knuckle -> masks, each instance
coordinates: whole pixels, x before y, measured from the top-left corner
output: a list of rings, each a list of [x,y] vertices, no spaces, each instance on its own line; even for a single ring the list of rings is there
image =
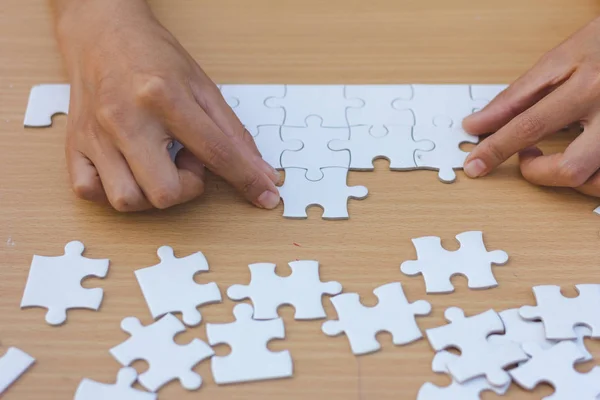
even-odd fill
[[[563,182],[570,187],[578,187],[584,184],[589,179],[584,168],[578,165],[571,163],[563,163],[558,170],[558,174]]]
[[[484,148],[484,149],[483,153],[490,157],[498,163],[504,161],[505,158],[504,153],[499,146],[499,145],[493,142],[489,142]]]
[[[171,98],[172,86],[168,80],[162,77],[154,75],[138,78],[138,82],[136,83],[135,96],[137,102],[143,105],[155,105],[158,103],[163,103],[165,99]]]
[[[516,133],[518,137],[524,139],[529,143],[529,141],[536,138],[540,136],[544,129],[545,125],[543,119],[535,115],[522,115],[518,120],[516,124]]]
[[[72,184],[72,189],[76,196],[84,200],[92,201],[98,197],[98,189],[93,180],[85,179],[76,179]]]
[[[119,103],[115,102],[103,102],[96,108],[96,118],[99,124],[107,129],[112,130],[117,129],[115,128],[123,125],[127,117],[124,107],[121,107]]]
[[[231,157],[231,151],[228,146],[224,143],[220,141],[216,141],[207,145],[205,153],[205,163],[215,168],[221,167],[227,164]]]
[[[165,209],[174,205],[177,204],[178,194],[173,188],[168,185],[159,185],[148,192],[147,195],[148,199],[153,206],[159,209]]]
[[[245,178],[241,189],[244,194],[247,194],[251,192],[261,183],[261,176],[255,173],[251,173],[253,174],[248,174]]]
[[[141,194],[131,188],[127,188],[118,192],[109,198],[110,202],[114,209],[120,212],[130,212],[138,210],[143,200]]]

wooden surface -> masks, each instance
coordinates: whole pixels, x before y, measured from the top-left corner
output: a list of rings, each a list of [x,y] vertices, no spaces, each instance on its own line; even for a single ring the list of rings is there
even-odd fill
[[[341,280],[345,290],[359,292],[368,306],[376,303],[371,290],[384,283],[402,280],[410,300],[426,299],[433,303],[433,315],[418,320],[423,329],[443,324],[443,309],[454,304],[473,314],[492,308],[499,310],[533,303],[531,287],[538,284],[563,284],[566,295],[574,295],[573,283],[600,283],[600,218],[591,212],[600,201],[565,190],[544,189],[530,185],[519,176],[514,158],[486,180],[469,181],[461,173],[456,184],[443,185],[432,171],[388,172],[386,162],[378,162],[375,173],[350,172],[350,184],[365,184],[371,192],[365,201],[350,201],[350,221],[322,221],[319,209],[311,209],[308,220],[284,220],[281,207],[271,213],[250,207],[221,180],[211,177],[203,199],[163,212],[126,215],[75,199],[69,188],[63,152],[65,117],[56,117],[51,129],[23,129],[22,122],[30,87],[36,83],[63,82],[66,77],[53,39],[46,0],[1,0],[0,5],[0,337],[1,347],[16,346],[37,357],[37,364],[7,392],[6,399],[70,399],[82,377],[113,383],[119,366],[107,350],[129,337],[118,328],[121,318],[134,314],[146,324],[152,321],[132,271],[157,263],[156,247],[169,243],[180,257],[202,249],[212,268],[206,278],[218,282],[223,294],[229,285],[249,281],[248,263],[264,261],[276,262],[284,275],[287,262],[296,259],[319,259],[324,280]],[[154,0],[152,5],[161,21],[168,26],[217,83],[365,83],[428,82],[505,83],[519,76],[542,54],[599,13],[600,7],[595,0],[419,0],[331,1]],[[431,372],[432,351],[425,339],[405,347],[393,347],[389,335],[379,334],[384,349],[376,354],[354,358],[345,337],[329,338],[320,333],[321,321],[295,322],[290,307],[280,310],[286,322],[286,340],[271,342],[269,349],[290,349],[295,362],[293,379],[220,387],[213,382],[208,361],[195,368],[205,379],[200,392],[185,393],[177,382],[161,390],[160,399],[218,398],[223,399],[412,399],[426,380],[444,385],[450,381]],[[105,298],[100,312],[70,311],[67,325],[52,328],[44,323],[44,309],[18,309],[32,255],[60,255],[66,241],[82,239],[90,257],[111,259],[110,275],[104,280],[90,279],[83,286],[104,288]],[[416,255],[409,239],[425,235],[440,235],[449,249],[458,247],[452,237],[465,230],[483,230],[488,248],[508,251],[510,263],[494,270],[501,287],[484,291],[468,291],[464,280],[457,277],[455,294],[426,297],[422,278],[402,276],[399,263]],[[232,321],[232,301],[202,308],[206,322]],[[206,335],[203,324],[176,337],[179,344]],[[564,133],[545,144],[547,150],[560,151],[572,137]],[[552,391],[542,386],[532,396],[512,387],[510,398],[534,399]],[[587,341],[599,360],[600,344]],[[330,302],[325,300],[328,316],[336,317]],[[219,347],[216,354],[227,354],[227,347]],[[134,365],[141,371],[146,368],[142,361]]]

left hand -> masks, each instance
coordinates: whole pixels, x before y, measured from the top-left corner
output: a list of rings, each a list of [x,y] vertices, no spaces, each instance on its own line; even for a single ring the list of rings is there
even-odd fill
[[[468,176],[473,178],[486,175],[514,154],[519,153],[521,172],[525,179],[537,185],[548,186],[571,187],[585,194],[600,197],[600,19],[596,19],[540,59],[537,64],[506,89],[482,110],[466,118],[463,122],[464,129],[471,134],[478,135],[495,132],[479,144],[471,153],[465,162],[464,171]],[[575,123],[580,123],[585,130],[568,147],[563,153],[544,155],[536,144],[548,136]]]

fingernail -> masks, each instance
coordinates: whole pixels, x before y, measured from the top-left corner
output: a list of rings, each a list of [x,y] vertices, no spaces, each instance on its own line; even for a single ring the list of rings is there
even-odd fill
[[[266,190],[258,197],[257,201],[262,208],[271,209],[276,208],[280,201],[280,196],[268,190]]]
[[[481,159],[475,159],[470,161],[463,167],[465,174],[471,178],[476,178],[480,176],[484,173],[486,169],[486,165],[485,164]]]

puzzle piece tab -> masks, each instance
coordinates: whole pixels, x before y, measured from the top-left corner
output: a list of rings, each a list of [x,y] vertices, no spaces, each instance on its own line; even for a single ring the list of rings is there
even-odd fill
[[[348,219],[348,198],[363,199],[369,194],[367,188],[363,186],[356,186],[348,187],[346,183],[348,168],[322,168],[324,178],[318,181],[311,181],[306,178],[306,170],[294,168],[285,168],[285,182],[279,189],[280,195],[284,205],[284,211],[283,216],[289,218],[307,218],[306,209],[311,205],[321,206],[324,210],[322,219]]]
[[[377,333],[384,331],[391,333],[394,345],[402,345],[410,343],[422,337],[422,334],[416,322],[415,317],[430,314],[431,306],[427,301],[421,300],[409,303],[403,291],[401,283],[397,282],[384,285],[377,288],[373,291],[378,299],[378,304],[373,307],[366,307],[361,304],[358,293],[344,293],[332,298],[332,302],[340,319],[327,321],[322,326],[323,332],[330,337],[345,333],[348,338],[353,353],[359,355],[373,352],[380,349],[380,345],[376,338]]]
[[[521,317],[528,320],[541,320],[544,326],[547,339],[561,340],[568,339],[577,339],[577,334],[573,328],[580,326],[585,326],[591,329],[591,338],[600,338],[600,284],[580,284],[575,286],[579,294],[577,298],[567,298],[561,295],[560,286],[550,285],[535,286],[533,290],[538,306],[522,306],[520,312]]]
[[[217,384],[225,384],[291,377],[293,373],[293,364],[289,351],[272,352],[267,347],[267,343],[274,339],[285,339],[284,325],[281,318],[264,321],[260,321],[252,319],[253,311],[252,306],[245,304],[239,304],[234,307],[235,322],[222,324],[207,324],[206,328],[208,340],[211,345],[226,344],[231,347],[231,353],[226,356],[214,356],[211,361],[211,367],[214,379]]]
[[[65,252],[64,256],[50,257],[34,255],[21,304],[21,308],[34,307],[40,307],[47,308],[46,323],[53,325],[59,325],[65,322],[67,317],[66,310],[74,308],[82,308],[94,310],[98,310],[101,304],[103,296],[103,290],[99,288],[86,289],[81,286],[81,282],[84,278],[92,276],[102,278],[107,275],[110,260],[104,259],[90,259],[83,257],[84,245],[78,241],[71,241],[65,247]]]
[[[492,272],[492,264],[504,265],[508,260],[508,254],[502,250],[487,251],[483,241],[483,235],[481,231],[468,231],[457,235],[456,238],[461,246],[457,251],[448,251],[442,247],[440,238],[432,236],[412,239],[417,255],[417,260],[404,261],[401,266],[401,271],[405,274],[410,276],[422,274],[425,281],[427,293],[447,293],[455,291],[451,281],[451,277],[455,275],[464,275],[468,280],[468,287],[472,289],[484,289],[497,286],[497,282]]]
[[[123,368],[118,372],[116,384],[109,384],[101,383],[85,378],[81,382],[76,391],[74,400],[156,400],[158,396],[154,393],[149,393],[132,388],[133,383],[137,380],[137,373],[135,369],[131,368]]]
[[[159,320],[147,326],[142,326],[139,320],[134,317],[126,317],[121,324],[121,328],[130,334],[130,338],[109,350],[111,355],[124,366],[130,365],[133,361],[141,359],[147,361],[150,368],[139,376],[138,381],[147,389],[154,392],[167,383],[175,379],[179,380],[184,388],[188,390],[196,390],[202,385],[202,378],[192,370],[195,365],[214,354],[213,350],[205,343],[199,339],[193,339],[189,344],[183,345],[176,344],[173,339],[176,334],[185,331],[185,327],[173,314],[167,314]]]
[[[271,263],[258,263],[249,265],[251,276],[250,285],[232,285],[227,292],[228,296],[233,300],[251,299],[254,307],[254,313],[253,318],[258,320],[278,318],[277,310],[280,305],[292,305],[295,309],[295,319],[300,320],[320,319],[326,316],[322,303],[323,294],[336,295],[342,291],[341,283],[333,281],[321,282],[319,275],[319,265],[317,261],[305,260],[289,262],[292,273],[286,277],[280,277],[275,272],[276,265]]]
[[[216,283],[198,284],[193,280],[197,272],[205,272],[209,270],[208,263],[204,255],[200,252],[181,258],[176,258],[172,248],[168,246],[163,246],[158,249],[157,253],[161,261],[159,264],[134,271],[153,318],[159,317],[169,313],[181,312],[185,324],[192,326],[201,323],[201,315],[197,307],[204,304],[217,303],[221,301],[221,295]]]

